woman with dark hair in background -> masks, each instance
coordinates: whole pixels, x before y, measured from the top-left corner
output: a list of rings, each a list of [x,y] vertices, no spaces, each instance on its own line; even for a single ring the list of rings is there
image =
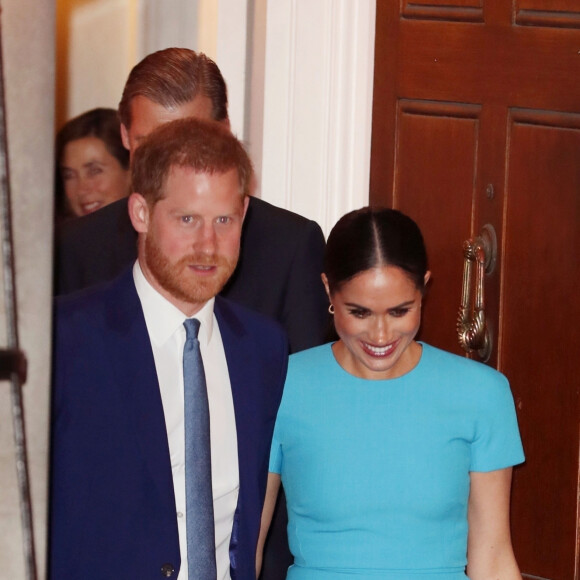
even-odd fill
[[[274,435],[261,543],[267,529],[271,511],[281,480],[287,497],[289,544],[296,561],[288,573],[288,580],[440,580],[521,579],[512,548],[509,527],[509,503],[512,466],[524,460],[512,396],[506,377],[488,366],[443,351],[415,340],[420,324],[423,294],[430,276],[422,234],[413,220],[396,210],[364,208],[342,217],[328,236],[323,277],[339,341],[292,355]]]
[[[55,188],[57,221],[91,213],[110,203],[128,195],[130,190],[129,154],[123,145],[120,132],[120,123],[116,111],[112,109],[98,108],[84,113],[68,121],[58,132],[56,140],[56,179]]]

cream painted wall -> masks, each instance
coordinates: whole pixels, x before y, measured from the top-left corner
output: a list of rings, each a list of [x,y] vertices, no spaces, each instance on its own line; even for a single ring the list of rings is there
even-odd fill
[[[219,0],[198,0],[199,4],[198,13],[198,25],[197,27],[198,41],[196,49],[204,53],[215,61],[217,59],[218,25]]]
[[[217,51],[218,11],[220,4],[217,0],[57,0],[58,31],[57,48],[57,126],[62,125],[67,120],[89,109],[100,106],[116,108],[127,77],[132,67],[147,54],[171,46],[179,46],[203,51],[215,60]],[[239,9],[240,0],[236,0],[232,5]]]
[[[54,115],[54,37],[55,9],[53,3],[34,0],[3,0],[1,16],[11,190],[12,198],[20,343],[28,358],[28,378],[23,390],[28,448],[39,578],[44,578],[47,500],[47,466],[52,276],[52,158]],[[0,383],[0,580],[25,579],[18,498],[8,383]],[[5,317],[2,303],[0,321],[0,346],[5,347]]]
[[[136,61],[140,60],[149,53],[172,46],[188,48],[196,50],[202,35],[202,31],[198,29],[198,22],[211,18],[211,13],[206,14],[207,4],[214,4],[218,0],[132,0],[136,5],[138,17],[136,23],[136,35],[138,50]],[[209,26],[207,32],[210,38],[212,26]]]
[[[267,14],[267,0],[253,0],[248,15],[248,25],[251,31],[248,46],[248,56],[246,93],[247,97],[245,115],[245,125],[246,131],[244,138],[254,164],[256,174],[261,181],[262,174],[264,115],[264,95],[266,48]]]
[[[134,28],[135,14],[133,0],[86,0],[76,2],[70,14],[68,83],[69,91],[67,118],[73,117],[95,107],[110,107],[116,109],[128,74],[136,59],[136,37],[129,32]]]

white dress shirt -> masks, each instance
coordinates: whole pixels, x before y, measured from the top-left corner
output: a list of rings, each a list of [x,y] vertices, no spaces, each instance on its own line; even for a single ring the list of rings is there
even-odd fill
[[[215,522],[217,580],[230,580],[229,547],[235,510],[237,505],[239,486],[237,439],[233,401],[225,353],[218,324],[213,311],[215,299],[210,299],[194,317],[200,321],[199,341],[206,379],[209,402],[213,497]],[[146,279],[137,261],[132,271],[138,295],[142,306],[152,348],[160,389],[168,438],[175,496],[181,558],[181,566],[178,580],[187,580],[186,506],[185,495],[184,391],[183,374],[183,351],[186,335],[183,323],[187,316],[154,289]]]

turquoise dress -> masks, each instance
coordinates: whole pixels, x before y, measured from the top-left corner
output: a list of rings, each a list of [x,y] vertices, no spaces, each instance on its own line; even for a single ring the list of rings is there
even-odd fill
[[[336,362],[329,343],[291,356],[286,384],[275,428],[270,460],[270,471],[281,475],[287,499],[289,544],[296,561],[288,572],[288,580],[426,580],[466,580],[467,508],[471,471],[488,472],[522,463],[524,458],[512,396],[506,378],[491,367],[442,351],[423,343],[419,364],[405,376],[388,380],[366,380],[350,375]]]

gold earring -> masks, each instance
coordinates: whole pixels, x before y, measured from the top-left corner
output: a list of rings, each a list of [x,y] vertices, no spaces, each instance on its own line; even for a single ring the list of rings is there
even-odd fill
[[[328,312],[332,315],[334,315],[335,312],[334,305],[331,303],[328,308]]]

